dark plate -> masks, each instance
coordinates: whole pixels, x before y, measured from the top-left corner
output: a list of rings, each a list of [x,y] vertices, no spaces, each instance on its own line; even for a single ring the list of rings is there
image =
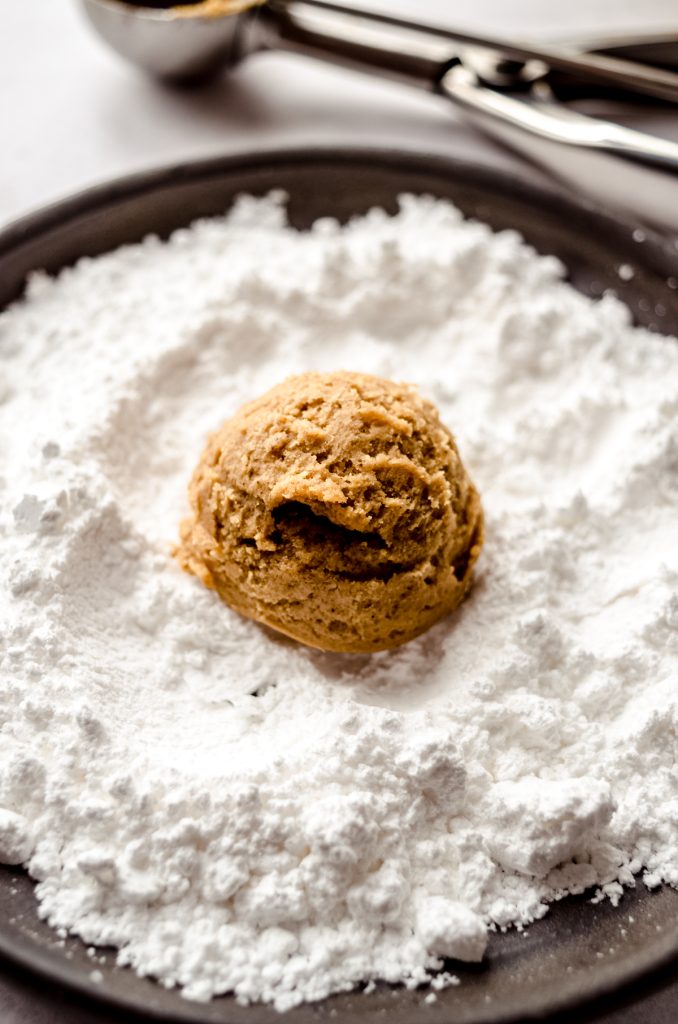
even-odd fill
[[[19,295],[26,273],[35,267],[54,271],[84,255],[95,255],[153,232],[164,235],[198,217],[223,212],[239,192],[263,193],[275,186],[289,192],[291,222],[302,230],[320,215],[334,215],[343,220],[376,204],[394,210],[396,194],[406,190],[451,198],[464,212],[499,228],[514,227],[541,251],[561,257],[576,288],[594,297],[611,288],[628,304],[637,322],[668,334],[678,334],[678,250],[670,243],[560,194],[539,191],[508,176],[446,158],[379,151],[313,149],[232,156],[157,171],[99,187],[21,221],[0,234],[0,307]],[[492,936],[486,961],[480,966],[453,965],[463,983],[439,994],[436,1004],[424,1005],[425,992],[408,992],[381,984],[372,995],[342,995],[293,1011],[294,1024],[382,1022],[387,1012],[389,1024],[505,1022],[548,1015],[576,1005],[599,1008],[607,993],[638,992],[638,978],[661,980],[678,960],[678,892],[665,887],[651,894],[641,885],[615,909],[607,903],[593,906],[585,897],[564,900],[523,935],[515,931]],[[112,954],[102,963],[93,960],[78,939],[61,940],[38,918],[31,883],[24,872],[0,868],[0,954],[90,998],[103,999],[116,1008],[170,1021],[279,1024],[281,1017],[268,1007],[239,1007],[232,998],[222,998],[205,1005],[186,1002],[180,995],[114,966]],[[635,272],[629,282],[621,279],[617,269],[627,263]],[[104,980],[92,981],[92,970],[100,970]]]

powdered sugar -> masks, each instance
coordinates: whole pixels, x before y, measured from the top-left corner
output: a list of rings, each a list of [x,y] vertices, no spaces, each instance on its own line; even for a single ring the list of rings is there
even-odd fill
[[[610,297],[593,304],[562,283],[558,261],[535,256],[514,234],[466,222],[446,203],[406,197],[396,219],[377,211],[343,229],[326,220],[304,235],[286,229],[279,197],[240,201],[229,216],[82,263],[53,281],[36,274],[26,298],[0,320],[3,366],[0,565],[10,588],[1,600],[0,858],[29,864],[44,917],[91,943],[119,946],[121,959],[200,1000],[225,991],[285,1008],[375,978],[418,984],[447,957],[481,958],[488,924],[523,924],[546,913],[545,900],[598,885],[614,897],[642,870],[649,884],[678,883],[676,639],[678,616],[675,510],[678,482],[678,351],[672,341],[630,328],[626,308]],[[170,552],[186,502],[186,485],[206,435],[240,404],[294,371],[347,368],[413,381],[438,403],[483,498],[488,533],[473,593],[460,612],[399,651],[370,656],[331,656],[301,648],[237,617],[174,564]]]

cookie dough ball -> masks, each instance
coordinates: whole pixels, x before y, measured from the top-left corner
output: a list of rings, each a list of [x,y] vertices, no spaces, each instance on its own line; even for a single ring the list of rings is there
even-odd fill
[[[369,652],[394,647],[412,639],[460,604],[471,586],[473,567],[482,545],[482,512],[478,494],[463,467],[452,435],[440,421],[436,408],[410,386],[354,372],[308,373],[290,378],[243,407],[210,438],[190,485],[189,494],[193,515],[181,524],[180,563],[220,595],[234,609],[310,646],[341,652]]]

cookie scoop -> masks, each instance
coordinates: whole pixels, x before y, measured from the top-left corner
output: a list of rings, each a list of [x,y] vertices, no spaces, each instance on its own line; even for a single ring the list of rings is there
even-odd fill
[[[192,515],[181,524],[177,556],[182,566],[215,591],[236,611],[312,647],[341,652],[371,652],[398,646],[416,637],[461,603],[471,587],[473,567],[483,542],[483,519],[479,496],[461,462],[453,436],[441,422],[436,408],[411,386],[354,372],[306,373],[288,379],[244,406],[210,437],[189,486]]]

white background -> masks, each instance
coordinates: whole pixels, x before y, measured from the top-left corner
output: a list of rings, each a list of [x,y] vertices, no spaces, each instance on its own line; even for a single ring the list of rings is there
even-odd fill
[[[119,60],[91,35],[78,10],[77,0],[0,0],[0,224],[78,189],[118,175],[166,163],[212,155],[251,145],[333,142],[386,143],[470,156],[509,166],[514,160],[456,123],[453,110],[444,100],[286,55],[258,55],[212,87],[181,91],[151,82]],[[464,0],[381,0],[381,7],[466,28],[540,37],[629,29],[678,28],[678,0]],[[5,970],[0,973],[0,1021],[4,1024],[90,1024],[98,1018],[87,1010],[71,1010],[39,982],[23,981]],[[633,1008],[599,1018],[607,1024],[668,1024],[678,1019],[678,986]],[[678,116],[647,112],[640,119],[678,138]]]
[[[105,48],[84,23],[77,0],[0,0],[0,223],[86,185],[142,168],[218,153],[251,144],[343,141],[384,143],[481,156],[506,163],[508,158],[486,145],[482,149],[473,133],[455,126],[455,114],[449,102],[385,82],[285,54],[258,54],[209,89],[177,90],[148,80]],[[540,37],[641,29],[678,28],[678,0],[447,0],[371,0],[372,5],[428,20],[481,31]]]

